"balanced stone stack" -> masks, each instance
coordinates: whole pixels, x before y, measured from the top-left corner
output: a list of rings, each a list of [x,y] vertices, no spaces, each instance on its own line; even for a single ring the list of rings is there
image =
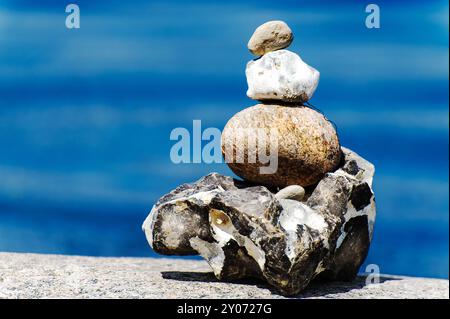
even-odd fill
[[[326,173],[335,169],[339,163],[341,154],[338,137],[332,124],[320,113],[303,105],[311,98],[318,85],[319,79],[319,72],[304,62],[296,53],[283,49],[290,45],[293,39],[292,30],[283,21],[270,21],[258,27],[248,43],[248,47],[251,53],[263,56],[247,64],[246,73],[248,85],[247,96],[263,103],[246,109],[235,115],[226,125],[222,135],[222,148],[225,158],[231,158],[237,147],[245,145],[248,138],[247,134],[241,134],[257,129],[269,138],[271,134],[276,134],[276,138],[278,153],[278,168],[276,174],[259,174],[264,163],[258,161],[252,164],[247,159],[251,156],[252,149],[244,149],[244,162],[231,161],[227,164],[239,176],[253,182],[279,187],[295,184],[306,186],[316,184]]]
[[[169,255],[200,255],[207,260],[217,278],[221,280],[233,280],[250,277],[263,279],[284,295],[299,294],[313,279],[332,280],[352,280],[356,275],[367,254],[372,236],[375,217],[375,203],[372,185],[374,166],[351,150],[341,147],[334,126],[320,113],[305,105],[318,86],[319,72],[307,64],[296,54],[285,49],[294,41],[291,29],[283,21],[270,21],[257,28],[248,44],[249,51],[260,57],[248,63],[246,71],[248,86],[247,96],[262,103],[243,110],[229,120],[222,133],[222,151],[228,165],[242,180],[212,173],[191,184],[184,184],[160,198],[143,224],[143,229],[152,248],[159,253]],[[268,150],[276,150],[276,165],[273,171],[264,171],[268,164],[266,156]]]

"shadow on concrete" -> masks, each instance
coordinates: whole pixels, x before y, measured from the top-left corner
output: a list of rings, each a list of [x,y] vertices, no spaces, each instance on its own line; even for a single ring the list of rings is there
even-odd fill
[[[367,286],[366,280],[367,276],[365,275],[358,275],[354,280],[350,281],[320,281],[316,280],[311,282],[309,286],[301,293],[295,296],[290,297],[293,298],[324,297],[322,296],[344,293],[354,290],[362,289]],[[379,280],[379,285],[387,281],[396,280],[401,280],[401,278],[392,277],[380,275]]]
[[[302,298],[321,297],[340,293],[344,293],[352,290],[364,288],[367,284],[365,275],[359,275],[352,281],[345,282],[343,281],[313,281],[304,291],[297,295],[291,296],[286,296],[289,298]],[[163,279],[192,282],[204,282],[208,283],[221,282],[249,285],[253,285],[263,289],[268,289],[273,295],[282,295],[279,291],[272,287],[267,285],[263,280],[250,278],[230,281],[231,280],[219,280],[214,276],[213,272],[194,272],[172,271],[161,272]],[[402,280],[399,278],[380,275],[379,282],[381,284],[387,281],[394,280]]]
[[[165,271],[161,272],[161,274],[164,279],[192,282],[219,282],[219,280],[215,278],[214,273],[212,272],[193,272],[173,271]]]
[[[196,282],[205,282],[209,283],[218,282],[223,282],[240,284],[253,285],[264,285],[264,281],[260,279],[254,278],[250,278],[235,280],[218,280],[215,276],[213,272],[194,272],[172,271],[167,271],[165,272],[161,272],[163,278],[172,280]],[[267,288],[266,284],[263,288]]]

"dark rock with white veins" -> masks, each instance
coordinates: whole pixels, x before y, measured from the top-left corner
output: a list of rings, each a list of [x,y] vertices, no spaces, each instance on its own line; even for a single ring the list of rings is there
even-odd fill
[[[348,149],[342,148],[343,160],[336,172],[328,173],[320,182],[307,192],[301,201],[277,196],[264,186],[251,185],[228,177],[213,173],[192,184],[184,184],[160,199],[153,208],[143,227],[150,245],[157,253],[182,255],[199,254],[207,260],[217,278],[223,280],[232,280],[249,277],[262,278],[284,295],[292,295],[300,292],[315,278],[330,280],[350,280],[354,278],[367,254],[372,236],[375,217],[375,204],[373,192],[371,188],[374,166]]]
[[[185,184],[181,185],[174,190],[160,198],[153,207],[143,226],[148,241],[152,247],[157,253],[169,255],[192,255],[197,253],[191,246],[189,241],[193,237],[198,237],[207,240],[213,240],[210,232],[210,228],[208,224],[208,206],[212,198],[219,192],[232,189],[237,189],[240,185],[244,186],[244,182],[236,180],[232,178],[213,173],[204,177],[192,184]]]

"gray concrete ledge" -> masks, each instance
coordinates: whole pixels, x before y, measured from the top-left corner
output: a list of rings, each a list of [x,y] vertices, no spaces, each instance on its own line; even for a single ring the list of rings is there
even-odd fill
[[[246,282],[228,283],[216,281],[205,261],[160,258],[107,258],[49,255],[8,253],[0,253],[0,298],[283,298],[269,287],[260,282]],[[336,298],[340,299],[359,298],[449,298],[449,281],[440,279],[418,278],[382,275],[379,284],[366,286],[364,276],[358,277],[354,282],[315,283],[296,298]]]

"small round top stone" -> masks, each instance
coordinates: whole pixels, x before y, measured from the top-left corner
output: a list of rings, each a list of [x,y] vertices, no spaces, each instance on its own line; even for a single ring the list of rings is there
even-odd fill
[[[255,55],[260,56],[266,53],[286,48],[292,43],[293,39],[293,34],[291,30],[287,24],[284,21],[277,20],[273,21],[269,21],[261,25],[255,30],[248,43],[248,49]]]

